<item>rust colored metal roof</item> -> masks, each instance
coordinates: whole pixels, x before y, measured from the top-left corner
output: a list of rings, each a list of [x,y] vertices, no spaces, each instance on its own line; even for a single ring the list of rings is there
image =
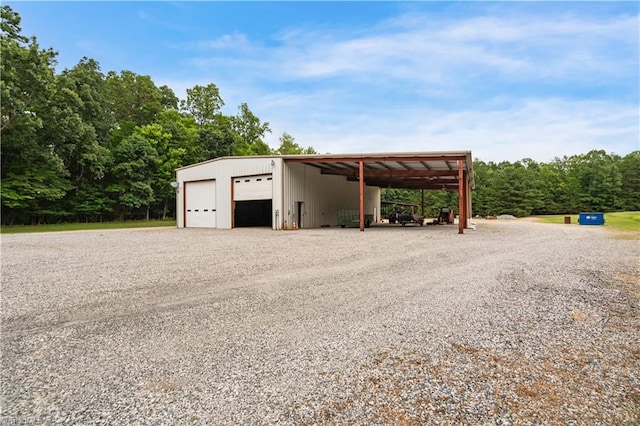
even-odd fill
[[[451,151],[446,152],[387,153],[373,154],[338,154],[316,155],[289,155],[281,156],[285,162],[306,164],[320,169],[322,174],[346,176],[350,180],[359,180],[359,165],[362,160],[364,167],[364,177],[366,185],[393,188],[443,190],[458,190],[458,172],[459,160],[470,179],[470,188],[474,189],[472,157],[470,151]]]

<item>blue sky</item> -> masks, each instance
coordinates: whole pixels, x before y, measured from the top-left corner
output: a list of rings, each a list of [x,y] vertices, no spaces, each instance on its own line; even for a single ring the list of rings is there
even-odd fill
[[[225,102],[224,113],[234,114],[243,102],[274,131],[265,140],[275,149],[283,132],[290,133],[301,146],[311,146],[322,153],[472,150],[474,157],[487,161],[516,161],[527,157],[539,161],[601,149],[623,155],[640,148],[640,29],[639,2],[179,2],[5,2],[21,15],[23,34],[36,36],[41,46],[58,50],[59,70],[73,67],[84,55],[99,61],[103,72],[127,70],[150,76],[157,85],[167,84],[182,99],[188,87],[216,83]]]

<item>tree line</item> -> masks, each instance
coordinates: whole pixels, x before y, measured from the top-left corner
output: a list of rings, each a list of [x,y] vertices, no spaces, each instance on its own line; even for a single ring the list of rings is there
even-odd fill
[[[156,85],[150,77],[127,71],[102,73],[98,61],[84,57],[72,68],[55,73],[57,51],[40,48],[35,37],[21,35],[20,16],[8,6],[1,6],[1,12],[0,102],[1,175],[2,220],[4,224],[25,224],[64,221],[93,221],[147,218],[165,218],[175,213],[175,191],[171,186],[176,168],[221,156],[314,153],[313,148],[302,148],[286,131],[280,138],[280,147],[274,151],[262,140],[271,130],[268,122],[261,121],[244,102],[235,116],[222,114],[224,102],[215,84],[197,85],[186,91],[186,99],[180,100],[169,87]]]
[[[223,156],[315,153],[312,147],[303,148],[286,132],[280,136],[280,146],[274,151],[262,140],[271,128],[253,113],[245,102],[240,105],[235,115],[222,114],[224,103],[216,84],[198,85],[186,90],[186,98],[181,101],[168,86],[157,86],[150,77],[127,70],[103,73],[97,60],[84,57],[72,68],[56,73],[56,51],[39,47],[36,37],[22,36],[19,15],[6,5],[1,7],[0,104],[1,213],[3,224],[27,224],[69,221],[100,221],[172,217],[175,213],[175,190],[170,186],[179,167]],[[473,194],[474,213],[489,215],[508,213],[518,216],[533,214],[569,213],[587,210],[640,210],[640,152],[636,151],[624,157],[593,150],[587,154],[557,159],[549,163],[540,163],[527,159],[513,163],[474,161],[476,189]],[[424,202],[434,214],[440,206],[457,206],[457,193],[427,190]],[[384,189],[384,200],[421,203],[421,195],[415,191]]]

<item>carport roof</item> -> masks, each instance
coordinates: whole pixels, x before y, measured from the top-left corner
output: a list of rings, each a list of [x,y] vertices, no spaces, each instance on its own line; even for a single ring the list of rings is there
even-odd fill
[[[440,152],[407,152],[385,153],[331,154],[296,155],[274,155],[247,157],[221,157],[177,169],[181,170],[226,159],[241,160],[251,158],[280,158],[289,163],[299,163],[318,168],[322,174],[344,176],[353,181],[359,180],[359,164],[363,163],[365,185],[387,188],[421,189],[458,191],[458,173],[459,161],[468,178],[469,189],[475,189],[471,151],[442,151]]]
[[[443,190],[458,190],[458,169],[460,163],[469,178],[469,187],[474,190],[473,166],[472,162],[471,151],[447,151],[442,152],[383,153],[366,154],[286,155],[280,156],[286,163],[300,163],[319,168],[322,174],[346,176],[350,180],[359,180],[359,163],[363,162],[365,185],[394,188]]]

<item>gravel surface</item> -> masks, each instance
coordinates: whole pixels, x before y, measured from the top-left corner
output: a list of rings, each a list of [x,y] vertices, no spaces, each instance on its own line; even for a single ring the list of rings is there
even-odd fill
[[[265,229],[207,230],[153,229],[7,235],[1,237],[1,367],[0,424],[400,424],[638,424],[640,420],[640,240],[620,237],[601,227],[544,224],[522,221],[478,221],[477,229],[458,236],[456,226],[399,227],[383,226],[365,230],[337,228],[278,232]]]

